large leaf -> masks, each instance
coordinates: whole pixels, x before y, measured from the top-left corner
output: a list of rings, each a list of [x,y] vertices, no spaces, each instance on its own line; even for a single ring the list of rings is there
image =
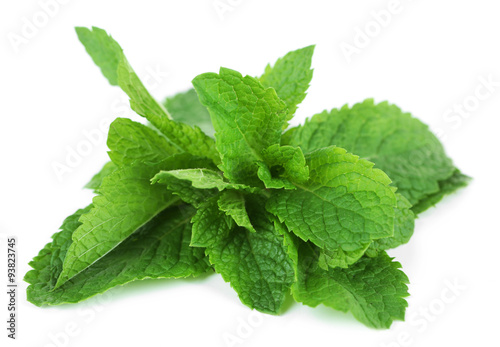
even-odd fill
[[[328,265],[345,267],[360,258],[373,240],[393,235],[396,200],[395,194],[389,185],[391,181],[384,172],[373,168],[373,164],[347,152],[343,149],[336,147],[329,147],[309,153],[306,157],[310,172],[310,180],[303,184],[294,183],[297,189],[272,191],[272,195],[267,204],[267,209],[285,223],[289,229],[305,241],[309,240],[326,252],[329,258]]]
[[[170,116],[162,104],[158,102],[152,97],[130,65],[117,42],[103,30],[95,27],[91,30],[79,26],[76,30],[79,38],[89,54],[112,85],[119,85],[124,92],[130,97],[130,103],[133,110],[150,121],[152,125],[162,132],[170,143],[180,151],[184,151],[197,156],[205,156],[218,163],[220,159],[215,149],[215,141],[205,134],[197,127],[192,127],[186,124],[172,121]],[[110,60],[106,60],[105,57],[114,57]]]
[[[408,296],[407,286],[408,280],[407,276],[399,269],[401,265],[397,262],[393,262],[391,258],[384,252],[374,258],[364,256],[357,262],[346,269],[338,268],[325,270],[320,267],[318,259],[319,253],[316,247],[308,243],[300,243],[298,250],[298,280],[291,289],[296,300],[314,308],[320,304],[345,312],[350,311],[354,317],[369,327],[378,328],[389,328],[394,320],[404,320],[405,310],[408,305],[404,298]]]
[[[190,247],[191,229],[190,220],[195,210],[186,206],[180,206],[171,208],[163,212],[138,230],[112,251],[58,288],[53,290],[54,281],[50,278],[57,278],[61,270],[62,262],[60,258],[64,258],[66,243],[71,241],[71,236],[81,223],[77,221],[80,215],[85,212],[81,210],[66,219],[59,233],[53,235],[53,242],[46,245],[39,254],[30,264],[34,268],[26,275],[25,279],[30,285],[27,291],[29,301],[39,306],[44,304],[53,305],[65,303],[75,303],[104,292],[112,287],[133,281],[148,278],[176,278],[192,276],[196,276],[205,272],[210,268],[203,249]]]
[[[234,183],[254,184],[259,182],[256,175],[258,167],[256,162],[263,161],[262,151],[272,145],[279,143],[283,126],[286,119],[287,112],[286,105],[278,97],[272,88],[265,89],[256,78],[248,76],[243,77],[240,73],[226,68],[221,68],[219,74],[213,73],[207,73],[197,76],[192,82],[200,98],[201,103],[207,107],[210,113],[216,133],[217,148],[221,156],[222,162],[221,168],[225,176]]]
[[[446,155],[440,142],[421,121],[402,111],[396,106],[385,102],[375,105],[372,99],[368,99],[363,102],[355,105],[351,108],[347,106],[318,114],[313,117],[303,125],[292,129],[284,136],[283,143],[301,147],[305,153],[331,145],[335,145],[344,148],[348,151],[373,162],[389,176],[398,190],[402,194],[409,200],[411,204],[415,204],[430,194],[435,194],[440,190],[439,186],[441,181],[448,179],[453,174],[455,169],[451,161]]]

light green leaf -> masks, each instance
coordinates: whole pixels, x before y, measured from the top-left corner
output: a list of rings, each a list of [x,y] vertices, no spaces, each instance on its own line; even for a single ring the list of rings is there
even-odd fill
[[[138,229],[167,207],[178,202],[178,198],[174,196],[169,192],[161,187],[150,184],[150,178],[157,172],[164,168],[165,164],[149,165],[141,163],[119,169],[103,179],[98,196],[94,197],[92,210],[80,218],[82,224],[72,235],[73,242],[69,248],[64,262],[63,269],[55,286],[58,287],[94,263],[112,250]]]
[[[116,165],[120,166],[133,163],[137,161],[146,162],[159,162],[174,154],[180,153],[178,149],[167,142],[167,140],[152,129],[142,124],[126,118],[118,118],[111,123],[107,141],[107,144],[110,150],[108,153],[111,159]]]
[[[407,276],[398,269],[402,266],[397,262],[393,262],[391,258],[384,252],[374,258],[364,257],[346,269],[338,268],[325,270],[319,267],[318,260],[319,254],[318,249],[309,243],[300,243],[299,252],[298,281],[293,285],[292,290],[295,299],[309,306],[315,307],[320,304],[345,312],[350,311],[356,319],[370,327],[379,329],[389,328],[394,320],[404,320],[405,310],[408,305],[404,297],[408,296],[407,286],[408,280]]]
[[[271,167],[271,172],[273,167],[281,168],[283,172],[279,174],[297,183],[303,183],[307,181],[309,177],[309,171],[302,151],[299,147],[283,146],[277,144],[269,147],[263,151],[263,156],[267,164]]]
[[[194,89],[189,89],[187,92],[180,93],[166,99],[163,104],[171,116],[174,120],[180,122],[193,126],[197,126],[206,134],[211,137],[213,137],[215,131],[211,122],[210,115],[206,108],[200,103],[197,93]]]
[[[277,60],[274,66],[268,65],[265,70],[265,72],[259,79],[264,87],[271,87],[275,89],[277,94],[287,105],[289,115],[287,120],[291,119],[295,113],[297,107],[304,99],[313,75],[313,71],[311,67],[312,56],[314,51],[315,46],[313,45],[290,52],[283,57]]]
[[[207,247],[206,251],[216,271],[222,275],[223,279],[231,284],[238,294],[241,301],[248,306],[262,312],[276,314],[280,312],[286,294],[294,281],[294,268],[292,259],[288,255],[283,240],[283,236],[276,231],[275,226],[263,210],[249,209],[251,220],[256,232],[250,232],[247,228],[238,227],[225,237],[218,237],[213,244]]]
[[[227,190],[222,192],[220,197],[218,201],[218,205],[220,210],[226,213],[226,215],[231,216],[237,225],[245,228],[252,232],[256,232],[252,225],[246,210],[245,204],[245,196],[241,193],[237,191],[233,190]]]
[[[397,200],[397,207],[395,210],[394,231],[394,235],[390,237],[375,240],[370,246],[370,250],[385,250],[395,248],[408,242],[413,234],[415,222],[415,215],[412,211],[412,207],[408,200],[403,196],[397,192],[396,196]]]
[[[96,65],[100,68],[102,73],[108,80],[111,85],[118,86],[118,81],[117,66],[122,59],[123,53],[122,49],[116,41],[107,34],[105,30],[96,27],[92,27],[92,31],[84,27],[76,27],[75,29],[79,40],[84,46],[87,52],[91,57]]]
[[[117,165],[110,161],[105,164],[97,174],[95,174],[92,178],[84,187],[85,188],[93,190],[97,192],[102,183],[102,180],[107,176],[118,169]]]
[[[250,192],[255,192],[259,190],[242,184],[235,184],[224,181],[222,174],[220,172],[213,170],[201,168],[194,168],[192,169],[187,169],[164,171],[157,173],[152,180],[153,183],[161,183],[165,184],[172,180],[172,179],[177,180],[189,181],[194,188],[203,189],[217,189],[220,191],[226,189],[238,189],[247,190]]]
[[[336,147],[328,147],[310,153],[305,157],[310,171],[310,180],[302,185],[295,183],[297,190],[274,190],[266,206],[268,210],[279,218],[288,228],[305,241],[309,240],[332,256],[336,254],[348,264],[354,263],[373,240],[393,235],[396,198],[393,190],[389,185],[391,181],[384,172],[373,168],[373,164],[354,155],[347,153],[344,149]],[[330,258],[330,266],[338,266],[337,262]]]
[[[190,219],[196,211],[188,206],[181,206],[168,209],[138,230],[112,251],[57,289],[52,290],[55,280],[61,271],[61,267],[54,263],[54,259],[59,261],[60,257],[64,257],[64,244],[71,240],[71,235],[81,223],[76,220],[83,211],[80,211],[66,220],[60,232],[54,235],[54,241],[48,244],[30,264],[34,268],[26,275],[25,279],[30,285],[27,290],[28,300],[38,306],[80,302],[97,294],[102,293],[115,286],[120,285],[136,280],[151,278],[177,278],[200,275],[210,268],[203,249],[189,247],[191,230]],[[50,279],[55,277],[53,284]]]
[[[297,189],[288,179],[281,177],[281,173],[275,169],[273,173],[266,163],[262,162],[257,162],[258,167],[257,176],[263,182],[265,187],[269,189]]]
[[[117,42],[103,30],[95,27],[90,30],[86,28],[80,27],[76,29],[79,38],[94,61],[101,69],[111,84],[120,86],[123,91],[130,97],[130,103],[133,110],[150,121],[152,125],[163,133],[172,146],[176,147],[178,151],[185,151],[191,154],[210,158],[216,163],[220,162],[219,156],[215,149],[215,143],[213,139],[206,135],[197,127],[193,128],[186,124],[174,122],[164,107],[152,97],[130,65],[123,53],[123,51]],[[106,57],[113,57],[108,61]]]
[[[200,98],[201,103],[208,108],[216,133],[217,148],[221,156],[222,162],[221,168],[227,178],[233,183],[258,184],[257,173],[257,161],[263,161],[262,151],[272,145],[280,142],[281,133],[287,114],[286,106],[278,97],[272,88],[265,89],[256,78],[248,76],[243,77],[239,72],[221,67],[219,74],[213,73],[208,73],[197,76],[192,82]]]
[[[451,161],[446,155],[440,142],[429,130],[427,126],[407,113],[403,113],[397,106],[384,102],[375,105],[372,99],[368,99],[363,102],[355,105],[350,108],[346,105],[339,110],[335,109],[329,112],[325,111],[314,116],[302,126],[292,129],[283,138],[283,144],[301,147],[305,153],[331,145],[335,145],[344,148],[348,151],[373,162],[389,176],[400,193],[406,197],[413,205],[427,196],[438,192],[440,182],[449,178],[453,173],[455,169]]]

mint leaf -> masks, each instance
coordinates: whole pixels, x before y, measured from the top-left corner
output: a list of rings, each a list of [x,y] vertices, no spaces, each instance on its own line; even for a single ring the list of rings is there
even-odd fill
[[[299,183],[302,183],[308,180],[309,176],[309,170],[306,164],[304,155],[299,147],[283,146],[277,144],[271,146],[264,150],[262,154],[267,164],[271,166],[271,172],[274,166],[279,171],[283,171],[280,173],[277,175],[288,178],[292,181]]]
[[[226,215],[231,216],[235,222],[238,226],[243,227],[252,232],[257,232],[252,225],[246,210],[245,196],[241,193],[234,190],[227,190],[222,192],[218,201],[218,205],[220,210],[226,213]]]
[[[85,208],[77,210],[75,213],[67,217],[60,228],[60,231],[52,235],[52,242],[47,244],[29,264],[33,269],[26,274],[24,280],[29,283],[34,285],[38,283],[49,291],[55,287],[58,277],[62,270],[64,260],[68,249],[72,242],[71,236],[80,224],[79,218],[84,214],[89,212],[93,205],[90,205]],[[29,289],[28,296],[29,298]]]
[[[96,27],[92,27],[92,30],[82,27],[76,27],[75,29],[79,40],[84,46],[87,52],[91,57],[96,65],[100,68],[102,73],[108,80],[111,85],[118,86],[118,78],[117,67],[123,57],[123,53],[122,49],[117,42],[102,29]]]
[[[94,175],[90,181],[83,187],[85,188],[95,190],[96,192],[101,185],[103,179],[110,174],[118,169],[117,165],[110,161],[105,164],[98,173]]]
[[[202,168],[198,169],[182,169],[178,170],[162,171],[156,174],[152,180],[153,183],[166,183],[172,179],[179,180],[189,181],[194,188],[203,189],[215,189],[222,190],[231,188],[232,189],[241,189],[251,191],[256,191],[257,189],[241,184],[234,184],[224,181],[222,174],[214,170],[206,169]]]
[[[310,172],[310,180],[302,185],[295,183],[296,190],[275,190],[266,205],[269,212],[273,213],[292,231],[304,241],[309,240],[322,249],[326,250],[331,257],[328,266],[339,266],[343,263],[351,264],[359,258],[373,240],[393,235],[396,196],[389,186],[391,180],[381,171],[373,168],[373,164],[347,152],[343,149],[335,147],[328,147],[310,153],[306,157]]]
[[[112,161],[118,166],[125,164],[131,164],[137,161],[146,162],[159,162],[172,155],[179,153],[178,149],[170,144],[167,140],[152,129],[140,123],[124,118],[118,118],[111,123],[107,143],[110,150],[108,153]]]
[[[149,278],[177,278],[200,275],[210,268],[203,249],[190,247],[190,219],[196,210],[186,206],[170,207],[138,230],[112,251],[60,287],[54,290],[49,279],[60,272],[60,267],[54,267],[54,259],[59,260],[58,254],[62,254],[64,249],[59,242],[66,240],[71,240],[71,234],[82,224],[77,221],[78,216],[85,211],[80,211],[66,220],[60,232],[54,235],[54,241],[48,244],[30,264],[34,269],[27,273],[25,279],[30,285],[27,290],[28,300],[38,306],[46,304],[51,305],[66,303],[75,303],[104,292],[113,287],[133,281]]]
[[[258,167],[257,176],[263,182],[265,187],[269,189],[296,189],[295,185],[286,178],[282,177],[283,175],[279,172],[271,172],[272,167],[271,169],[267,164],[263,162],[257,162]]]
[[[191,246],[198,247],[207,247],[213,245],[218,240],[226,238],[234,227],[235,224],[232,218],[219,209],[218,202],[220,195],[213,195],[198,205],[196,214],[192,219],[192,235]]]
[[[452,176],[445,180],[439,181],[439,190],[435,193],[428,195],[424,197],[417,203],[412,207],[413,213],[419,214],[424,211],[431,207],[435,206],[444,196],[451,194],[457,190],[463,187],[467,186],[471,179],[470,177],[463,174],[456,168]]]
[[[405,310],[408,305],[404,298],[408,296],[407,288],[408,278],[403,272],[398,269],[402,266],[398,262],[394,262],[387,254],[383,253],[374,258],[363,257],[357,262],[346,269],[339,268],[324,270],[318,265],[318,249],[309,243],[302,243],[298,250],[299,257],[298,280],[292,287],[292,292],[296,300],[308,306],[315,307],[321,304],[343,312],[350,311],[356,319],[370,327],[379,329],[384,328],[389,328],[394,320],[404,320]]]
[[[130,97],[130,103],[133,110],[150,121],[152,125],[162,132],[168,140],[179,152],[184,151],[194,155],[208,157],[216,163],[221,161],[215,149],[215,142],[197,127],[193,128],[186,124],[173,122],[170,116],[162,105],[154,99],[144,86],[125,57],[121,48],[117,42],[103,30],[95,27],[90,30],[79,26],[76,30],[79,38],[89,54],[112,85],[119,85],[124,92]],[[105,57],[113,57],[107,61]]]
[[[82,224],[72,235],[73,242],[67,252],[63,268],[56,285],[58,287],[91,265],[112,250],[138,229],[167,207],[178,202],[178,198],[174,197],[170,192],[150,184],[150,178],[162,168],[162,164],[149,165],[142,163],[122,168],[105,177],[99,190],[99,195],[94,197],[92,210],[80,218]]]
[[[385,250],[395,248],[408,242],[413,234],[415,222],[415,215],[412,210],[412,207],[408,200],[403,196],[397,192],[396,196],[397,200],[397,207],[395,210],[394,231],[394,235],[389,237],[375,240],[370,246],[370,250]]]
[[[219,74],[213,73],[208,73],[197,76],[192,82],[200,98],[201,103],[208,108],[216,133],[217,149],[221,156],[222,161],[221,168],[227,178],[235,183],[256,184],[257,162],[263,160],[262,151],[272,145],[279,143],[282,129],[286,118],[286,106],[278,97],[272,88],[265,89],[256,78],[248,76],[243,77],[240,73],[226,68],[221,68]]]
[[[184,123],[193,126],[197,126],[206,134],[212,138],[215,132],[215,131],[211,122],[210,115],[206,108],[200,103],[197,93],[194,89],[189,89],[188,91],[174,95],[174,96],[166,98],[163,104],[172,118],[176,121]]]
[[[225,237],[216,237],[213,243],[206,249],[210,262],[226,282],[230,282],[232,287],[236,290],[242,303],[261,312],[276,314],[280,312],[285,296],[293,282],[295,274],[292,259],[288,256],[286,248],[283,243],[283,237],[276,231],[274,223],[269,219],[265,212],[253,207],[249,212],[251,220],[256,232],[250,232],[247,228],[237,227]]]
[[[446,155],[442,146],[438,139],[429,131],[428,127],[408,113],[403,113],[397,106],[384,102],[376,105],[371,98],[350,108],[347,106],[318,114],[302,126],[292,129],[290,133],[286,135],[283,142],[290,145],[301,147],[305,153],[327,146],[334,145],[341,147],[366,159],[372,161],[389,176],[398,190],[402,194],[413,204],[430,194],[438,193],[439,187],[439,182],[448,178],[452,175],[455,169],[451,161]]]
[[[313,45],[290,52],[283,57],[277,60],[274,66],[268,65],[265,70],[265,72],[259,79],[264,87],[271,87],[275,89],[277,94],[287,105],[289,116],[287,120],[291,119],[295,113],[298,104],[302,102],[306,96],[306,92],[312,79],[313,71],[310,67],[315,46]]]

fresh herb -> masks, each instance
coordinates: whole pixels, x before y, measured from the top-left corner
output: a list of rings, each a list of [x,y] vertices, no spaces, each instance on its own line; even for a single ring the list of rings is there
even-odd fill
[[[277,314],[281,312],[286,295],[290,292],[296,300],[310,306],[325,305],[341,311],[349,311],[365,325],[376,328],[388,328],[394,320],[404,320],[408,278],[384,251],[407,242],[413,233],[415,216],[437,203],[442,197],[467,184],[469,178],[454,167],[437,138],[417,119],[386,102],[376,104],[370,99],[356,105],[317,114],[300,126],[288,129],[288,122],[305,96],[312,77],[311,63],[314,45],[290,52],[256,78],[225,68],[216,73],[202,74],[193,79],[193,89],[158,102],[148,92],[128,62],[119,44],[103,30],[95,28],[76,28],[79,39],[111,85],[118,85],[130,98],[131,108],[148,121],[148,125],[118,117],[110,126],[107,143],[111,161],[85,186],[97,192],[92,204],[67,218],[61,229],[30,264],[33,269],[26,274],[28,300],[37,305],[75,303],[119,285],[146,278],[179,278],[199,275],[214,269],[236,290],[243,304],[262,312]]]

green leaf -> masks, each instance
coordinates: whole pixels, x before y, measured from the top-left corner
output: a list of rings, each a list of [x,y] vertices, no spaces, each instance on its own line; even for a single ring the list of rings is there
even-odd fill
[[[153,177],[152,182],[155,183],[159,182],[165,184],[173,179],[178,180],[189,181],[194,188],[203,189],[217,189],[220,191],[226,189],[238,189],[247,190],[251,192],[255,192],[259,190],[242,184],[235,184],[224,181],[222,174],[217,171],[203,168],[194,168],[192,169],[187,169],[164,171],[159,172]]]
[[[397,200],[397,207],[395,210],[394,231],[394,235],[389,237],[375,240],[370,246],[370,250],[385,250],[395,248],[408,242],[413,234],[415,222],[415,215],[412,211],[412,207],[408,200],[403,196],[397,192],[396,196]]]
[[[400,193],[404,195],[411,203],[415,204],[425,197],[439,191],[439,182],[448,179],[453,173],[455,169],[451,161],[446,155],[440,142],[429,130],[427,126],[407,113],[403,113],[397,106],[384,102],[375,105],[372,99],[368,99],[363,102],[355,105],[350,108],[346,105],[339,110],[335,109],[329,112],[325,111],[314,116],[302,126],[293,129],[283,138],[283,143],[294,146],[299,146],[306,153],[331,145],[335,145],[344,148],[348,151],[373,162],[389,176]]]
[[[235,224],[232,218],[219,209],[218,202],[220,194],[211,196],[197,206],[197,211],[192,220],[192,235],[191,246],[198,247],[207,247],[212,245],[218,241],[216,240],[224,239],[234,227]]]
[[[194,128],[186,124],[172,121],[165,108],[152,97],[146,89],[128,62],[124,58],[118,66],[118,79],[120,87],[125,91],[130,98],[130,105],[133,110],[150,121],[152,125],[165,135],[168,140],[180,151],[185,151],[196,156],[202,156],[210,158],[216,163],[220,163],[220,158],[215,148],[215,144],[214,140],[205,134],[196,126]]]
[[[118,81],[117,66],[122,59],[123,53],[122,49],[117,42],[102,29],[96,27],[92,27],[92,31],[84,27],[76,27],[75,29],[79,40],[84,46],[87,52],[91,57],[96,65],[100,68],[102,73],[108,80],[111,85],[118,86]]]
[[[275,89],[277,94],[287,105],[289,115],[287,120],[291,119],[295,113],[297,107],[304,99],[313,75],[313,71],[310,67],[315,46],[313,45],[290,52],[283,57],[277,60],[274,66],[268,65],[265,70],[265,72],[259,79],[264,87],[271,87]]]
[[[274,167],[281,168],[282,170],[281,176],[288,178],[293,182],[302,183],[306,182],[309,177],[309,169],[306,164],[305,158],[302,151],[299,147],[283,146],[277,144],[269,147],[263,151],[263,156],[267,164],[271,166],[271,172]]]
[[[324,270],[319,266],[318,261],[319,254],[318,249],[309,243],[302,243],[299,247],[298,281],[293,285],[292,290],[295,299],[313,308],[320,304],[345,312],[350,311],[354,317],[367,326],[378,329],[389,328],[394,320],[404,320],[405,310],[408,305],[404,297],[408,296],[407,286],[408,280],[407,276],[398,269],[402,266],[397,262],[393,262],[391,258],[384,252],[374,258],[364,256],[357,262],[346,269],[339,268]]]
[[[226,215],[231,216],[237,225],[245,228],[252,232],[256,232],[252,225],[246,210],[245,196],[241,193],[237,191],[233,190],[227,190],[222,192],[220,197],[218,201],[218,205],[220,210],[226,213]]]
[[[248,210],[256,232],[250,232],[247,228],[237,227],[225,237],[217,237],[212,245],[208,246],[206,250],[210,261],[226,282],[230,282],[232,287],[236,290],[242,303],[261,312],[276,314],[280,312],[286,294],[294,281],[294,268],[292,259],[288,255],[283,240],[283,236],[275,229],[275,225],[264,212],[254,207]]]
[[[57,282],[57,288],[101,258],[117,246],[138,229],[167,207],[178,202],[177,198],[161,187],[150,185],[150,178],[157,172],[164,168],[165,164],[149,165],[142,163],[137,164],[119,169],[103,179],[98,196],[94,197],[92,210],[80,218],[82,224],[74,233],[72,237],[73,241],[67,252],[62,271]]]
[[[84,214],[89,212],[93,205],[90,205],[85,208],[77,210],[75,213],[67,217],[60,228],[60,231],[52,235],[52,242],[47,244],[29,264],[33,269],[26,274],[24,280],[29,283],[34,284],[38,283],[49,291],[55,287],[58,277],[62,270],[64,260],[68,249],[72,242],[72,233],[80,225],[79,218]],[[28,287],[28,297],[30,292]]]
[[[274,172],[274,176],[267,164],[263,162],[258,162],[258,168],[257,175],[259,179],[263,182],[265,187],[269,189],[296,189],[292,182],[290,182],[287,178],[279,177],[282,175],[278,172]]]
[[[306,157],[310,172],[310,180],[302,185],[295,183],[297,190],[274,190],[266,206],[268,210],[279,218],[288,228],[305,241],[309,240],[322,249],[331,257],[338,257],[330,259],[329,266],[339,266],[343,261],[348,264],[354,263],[373,240],[393,235],[396,198],[393,190],[389,185],[391,181],[383,171],[373,168],[373,164],[354,155],[347,153],[344,149],[336,147],[328,147],[310,153]]]
[[[176,147],[178,151],[185,151],[194,155],[208,157],[216,163],[220,162],[219,156],[215,149],[215,142],[197,127],[193,128],[186,124],[174,122],[164,107],[154,99],[144,86],[132,68],[124,55],[123,51],[117,42],[103,30],[95,27],[90,30],[86,28],[80,27],[76,29],[79,38],[94,61],[101,69],[112,85],[119,85],[124,92],[130,97],[130,103],[133,110],[150,121],[152,125],[163,133],[172,146]],[[106,57],[112,57],[109,61]]]
[[[189,89],[187,92],[180,93],[166,99],[163,104],[171,116],[174,120],[180,122],[193,126],[197,126],[206,134],[211,137],[213,137],[215,131],[211,122],[210,115],[206,108],[200,103],[197,93],[194,89]]]
[[[216,133],[217,148],[221,156],[222,162],[221,168],[227,178],[233,183],[258,184],[259,181],[256,176],[258,167],[256,162],[263,161],[262,151],[272,145],[280,142],[281,133],[286,117],[286,106],[278,97],[272,88],[265,89],[256,78],[248,76],[243,77],[239,72],[221,67],[219,74],[213,73],[208,73],[197,76],[192,82],[200,98],[201,103],[208,108]]]
[[[104,178],[105,177],[109,175],[118,169],[117,165],[110,161],[105,164],[99,172],[92,177],[92,179],[83,187],[85,188],[97,191],[101,185]]]
[[[54,235],[54,241],[48,244],[30,264],[34,269],[26,275],[25,279],[30,285],[27,291],[29,301],[39,306],[46,304],[51,305],[66,303],[76,303],[103,292],[115,286],[120,285],[136,280],[151,278],[177,278],[200,275],[210,268],[203,249],[189,246],[191,233],[190,220],[196,210],[187,206],[171,207],[163,212],[138,230],[112,251],[54,291],[50,279],[58,275],[61,270],[59,266],[54,267],[54,259],[58,260],[64,249],[60,242],[71,241],[71,235],[81,223],[76,220],[82,211],[78,212],[66,220],[60,232]]]
[[[109,155],[111,159],[116,165],[120,166],[133,163],[137,161],[146,162],[159,162],[172,155],[179,153],[178,149],[167,142],[167,140],[152,129],[142,124],[126,118],[118,118],[111,123],[107,141],[107,144],[110,150]]]
[[[439,189],[436,193],[428,195],[422,199],[411,208],[415,214],[419,214],[424,211],[431,207],[435,206],[445,196],[453,193],[457,190],[461,188],[466,186],[470,182],[471,178],[461,173],[460,170],[456,169],[451,177],[445,180],[439,182]]]

